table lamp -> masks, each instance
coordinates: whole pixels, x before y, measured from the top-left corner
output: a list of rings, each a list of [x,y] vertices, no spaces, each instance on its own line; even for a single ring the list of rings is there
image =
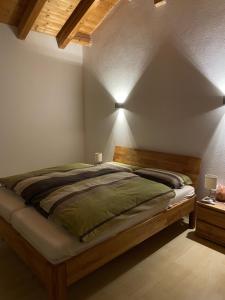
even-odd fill
[[[218,177],[216,175],[206,174],[205,177],[205,190],[206,188],[209,192],[209,194],[206,198],[210,200],[215,200],[215,191],[217,187],[217,183]]]
[[[103,159],[103,154],[101,153],[95,153],[95,164],[97,165],[102,163]]]

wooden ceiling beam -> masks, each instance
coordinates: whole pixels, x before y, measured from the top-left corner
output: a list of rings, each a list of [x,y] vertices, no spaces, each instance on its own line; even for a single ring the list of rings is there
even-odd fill
[[[72,42],[74,42],[80,44],[84,46],[91,46],[92,44],[91,36],[88,34],[80,32],[77,32],[77,34],[75,36],[72,40]]]
[[[59,48],[65,48],[68,44],[75,37],[79,30],[79,25],[80,25],[82,21],[90,10],[92,8],[100,1],[98,0],[81,0],[80,2],[73,12],[56,37]]]
[[[17,34],[18,38],[23,40],[25,39],[32,28],[44,5],[47,1],[48,0],[30,0],[28,5],[22,17],[18,27],[18,32]]]

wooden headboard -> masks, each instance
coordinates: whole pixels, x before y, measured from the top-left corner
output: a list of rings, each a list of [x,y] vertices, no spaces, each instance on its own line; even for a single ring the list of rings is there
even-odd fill
[[[158,152],[146,150],[142,150],[129,148],[119,146],[115,146],[113,161],[143,167],[147,167],[158,168],[173,171],[179,172],[187,175],[191,178],[195,187],[197,186],[197,182],[200,170],[201,160],[200,158],[191,157],[187,156]]]

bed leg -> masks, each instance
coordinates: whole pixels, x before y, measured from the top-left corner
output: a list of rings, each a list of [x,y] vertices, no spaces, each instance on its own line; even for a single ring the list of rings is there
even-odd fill
[[[196,218],[196,214],[195,211],[192,211],[189,215],[189,228],[194,229],[195,227]]]
[[[51,272],[51,278],[50,283],[48,287],[48,300],[67,300],[67,289],[66,270],[66,266],[65,264],[61,264],[59,265],[53,266]]]

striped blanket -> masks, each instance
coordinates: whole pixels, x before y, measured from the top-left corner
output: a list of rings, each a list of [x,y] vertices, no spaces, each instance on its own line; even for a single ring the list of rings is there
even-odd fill
[[[143,168],[141,169],[135,170],[134,173],[142,177],[162,183],[174,189],[179,189],[183,187],[185,185],[190,185],[192,184],[192,180],[187,175],[176,172],[152,168]]]
[[[99,166],[86,166],[83,168],[75,167],[61,170],[55,169],[48,172],[39,171],[28,175],[17,176],[13,178],[0,180],[7,186],[23,198],[26,204],[34,207],[46,217],[61,225],[79,238],[83,242],[91,240],[100,234],[105,228],[106,224],[118,216],[142,204],[160,196],[168,200],[174,197],[174,191],[165,185],[149,180],[140,177],[127,168],[110,164],[104,164]]]

